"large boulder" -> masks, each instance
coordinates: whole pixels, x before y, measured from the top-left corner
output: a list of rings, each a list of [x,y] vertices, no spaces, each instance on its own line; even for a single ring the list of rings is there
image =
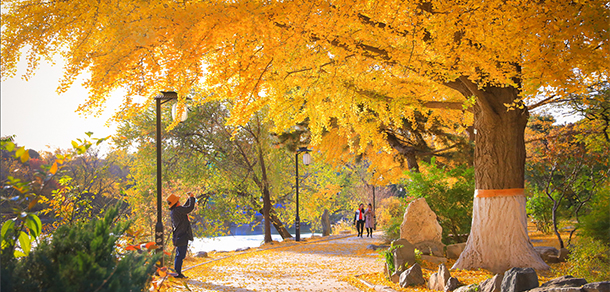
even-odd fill
[[[322,231],[322,235],[325,236],[329,236],[331,232],[331,228],[329,212],[327,209],[325,209],[321,219]]]
[[[543,246],[536,246],[534,248],[543,260],[548,263],[555,263],[559,262],[559,249],[558,251],[555,247]]]
[[[586,284],[582,287],[585,292],[610,292],[610,281],[606,281],[602,282],[598,282],[590,283]]]
[[[501,288],[501,292],[520,292],[528,290],[533,289],[539,286],[538,278],[536,273],[534,269],[530,268],[517,268],[515,267],[505,272],[502,282]]]
[[[463,251],[465,249],[466,243],[456,243],[458,244],[447,245],[446,248],[446,257],[450,259],[458,259],[460,255]]]
[[[433,273],[430,277],[428,284],[428,289],[433,290],[443,291],[445,290],[445,286],[447,282],[451,276],[449,271],[444,264],[440,264],[437,273]]]
[[[504,274],[505,273],[500,273],[502,274],[497,274],[493,277],[484,281],[479,284],[480,290],[480,292],[501,292],[501,287]]]
[[[425,283],[425,282],[421,268],[420,264],[415,263],[412,267],[401,273],[399,280],[399,283],[400,287],[405,288],[408,286],[415,285],[420,285]]]
[[[404,271],[408,265],[415,263],[415,247],[407,240],[401,238],[392,242],[392,246],[402,245],[400,247],[393,250],[395,269],[398,271]]]
[[[410,203],[406,209],[400,231],[400,237],[406,239],[426,255],[432,252],[433,255],[438,256],[444,256],[443,251],[445,245],[441,242],[442,236],[442,229],[439,223],[438,223],[436,215],[430,208],[423,197]]]

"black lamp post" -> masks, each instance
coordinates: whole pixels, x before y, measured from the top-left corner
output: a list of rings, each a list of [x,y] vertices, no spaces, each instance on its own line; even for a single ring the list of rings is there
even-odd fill
[[[170,91],[168,92],[161,92],[162,94],[154,97],[156,101],[156,139],[157,161],[157,221],[155,227],[155,243],[157,246],[157,252],[163,252],[164,248],[164,227],[162,221],[162,148],[161,143],[162,139],[161,134],[161,105],[171,100],[177,100],[178,96],[176,92]],[[182,121],[186,120],[186,109],[179,118]],[[173,119],[175,119],[176,111],[175,108],[172,112]],[[163,257],[161,257],[160,263],[163,267]]]
[[[306,147],[302,147],[297,150],[295,155],[296,177],[296,206],[295,229],[295,241],[300,241],[300,228],[299,205],[299,180],[298,167],[299,163],[298,161],[298,157],[300,153],[304,153],[303,156],[303,164],[308,166],[311,162],[311,157],[309,153],[312,150],[308,150]]]

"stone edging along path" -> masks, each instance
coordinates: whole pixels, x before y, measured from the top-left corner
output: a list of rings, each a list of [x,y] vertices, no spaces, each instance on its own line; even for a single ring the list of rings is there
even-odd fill
[[[211,260],[188,267],[182,269],[186,271],[191,269],[197,267],[217,261],[248,253],[255,253],[260,252],[282,248],[287,248],[295,246],[328,241],[341,239],[351,237],[356,235],[354,234],[349,234],[347,235],[330,236],[326,238],[322,237],[319,239],[307,241],[303,241],[298,243],[292,239],[292,243],[288,244],[281,244],[277,246],[273,246],[265,248],[260,248],[253,250],[249,250],[237,253],[232,254],[227,256]]]

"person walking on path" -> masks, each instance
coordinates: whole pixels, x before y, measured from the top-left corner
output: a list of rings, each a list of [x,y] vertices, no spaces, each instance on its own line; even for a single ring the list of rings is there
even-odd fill
[[[362,237],[363,235],[364,228],[365,222],[365,214],[364,205],[360,203],[358,210],[356,210],[354,220],[358,234],[357,236]]]
[[[188,278],[182,274],[182,266],[184,258],[185,258],[188,246],[188,241],[194,239],[191,226],[188,215],[195,207],[196,200],[192,192],[186,192],[189,197],[185,205],[181,206],[179,202],[180,198],[172,193],[167,199],[167,201],[170,207],[170,213],[173,229],[173,243],[176,248],[176,253],[175,257],[174,268],[177,274],[176,278]]]
[[[367,208],[365,212],[365,226],[367,233],[367,237],[371,237],[371,239],[373,235],[373,231],[375,224],[375,216],[373,208],[371,203],[369,203]]]

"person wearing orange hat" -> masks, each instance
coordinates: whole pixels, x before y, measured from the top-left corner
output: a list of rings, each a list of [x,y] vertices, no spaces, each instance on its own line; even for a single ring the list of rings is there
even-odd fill
[[[173,228],[173,243],[176,248],[176,253],[175,257],[174,268],[177,274],[176,278],[188,278],[182,274],[182,266],[184,258],[185,258],[188,246],[188,240],[194,240],[191,226],[188,215],[195,207],[196,199],[191,191],[186,193],[189,197],[185,205],[181,206],[179,202],[179,197],[173,194],[167,197],[167,201],[170,207],[170,212]]]

